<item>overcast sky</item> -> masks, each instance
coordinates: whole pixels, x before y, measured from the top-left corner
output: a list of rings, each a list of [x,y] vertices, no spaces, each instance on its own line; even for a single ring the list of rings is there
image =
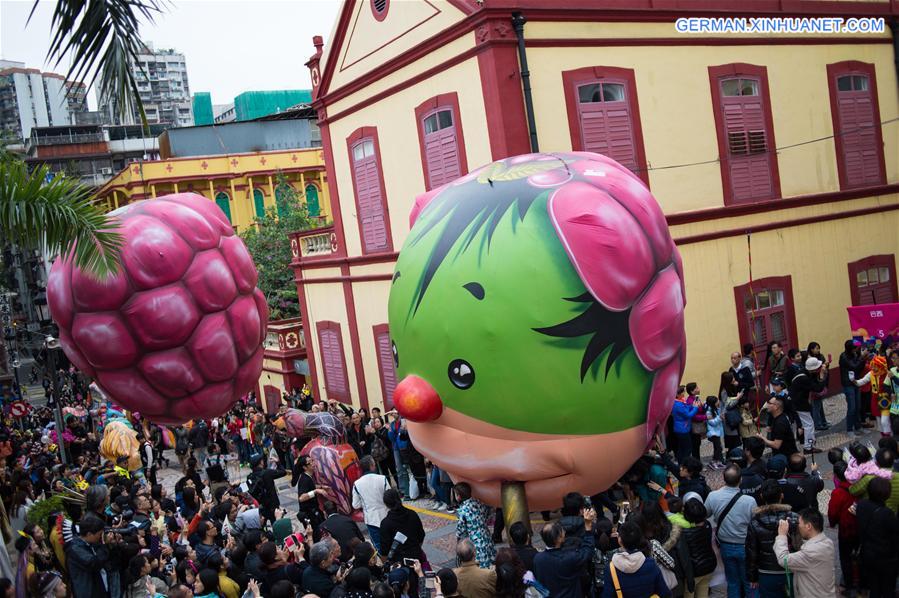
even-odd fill
[[[311,88],[309,73],[304,64],[313,51],[312,36],[321,34],[327,42],[340,4],[339,0],[172,0],[167,11],[157,17],[156,23],[141,27],[142,39],[154,42],[156,48],[174,48],[185,54],[191,92],[210,91],[215,104],[230,103],[235,95],[247,90],[300,89]],[[50,40],[50,23],[55,2],[42,0],[34,17],[26,28],[27,16],[33,4],[32,0],[0,0],[0,58],[25,62],[28,67],[55,70],[44,62]],[[96,107],[94,92],[90,94],[90,107]],[[61,66],[55,71],[65,74],[65,68]]]

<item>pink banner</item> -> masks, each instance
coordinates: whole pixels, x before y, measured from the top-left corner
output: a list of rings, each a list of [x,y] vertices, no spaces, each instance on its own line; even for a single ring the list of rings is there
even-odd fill
[[[899,340],[899,303],[884,304],[849,307],[847,308],[852,337],[866,342],[873,342],[877,344],[885,343],[889,345]]]

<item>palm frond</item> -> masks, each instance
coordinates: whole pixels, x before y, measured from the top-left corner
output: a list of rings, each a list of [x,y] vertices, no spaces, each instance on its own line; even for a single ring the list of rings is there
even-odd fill
[[[51,24],[53,32],[47,58],[59,65],[67,56],[71,62],[66,78],[70,81],[81,81],[91,76],[89,87],[100,77],[100,96],[113,99],[119,115],[123,117],[137,109],[145,126],[147,122],[131,66],[137,63],[137,55],[143,51],[144,44],[138,34],[141,21],[153,22],[155,15],[163,11],[165,0],[57,0]]]
[[[0,163],[0,236],[15,242],[42,247],[49,252],[64,255],[74,250],[75,265],[101,279],[117,270],[124,237],[117,231],[119,224],[91,202],[91,190],[74,180],[59,176],[49,179],[47,166],[42,166],[29,173],[23,162]]]

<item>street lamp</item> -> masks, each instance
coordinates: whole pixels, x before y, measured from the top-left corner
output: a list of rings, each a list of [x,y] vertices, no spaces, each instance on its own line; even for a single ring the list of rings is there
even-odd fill
[[[65,468],[68,464],[63,435],[64,427],[62,419],[62,415],[60,398],[61,392],[58,372],[57,371],[57,352],[60,348],[59,340],[51,335],[44,336],[44,345],[47,351],[47,362],[49,371],[51,372],[53,389],[51,397],[53,404],[55,421],[57,436],[57,444],[62,465]]]

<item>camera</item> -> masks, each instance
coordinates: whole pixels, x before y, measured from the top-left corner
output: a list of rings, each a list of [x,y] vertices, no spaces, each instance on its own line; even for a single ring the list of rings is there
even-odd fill
[[[584,502],[584,506],[585,510],[589,510],[593,508],[592,500],[590,496],[585,495],[583,498]]]

